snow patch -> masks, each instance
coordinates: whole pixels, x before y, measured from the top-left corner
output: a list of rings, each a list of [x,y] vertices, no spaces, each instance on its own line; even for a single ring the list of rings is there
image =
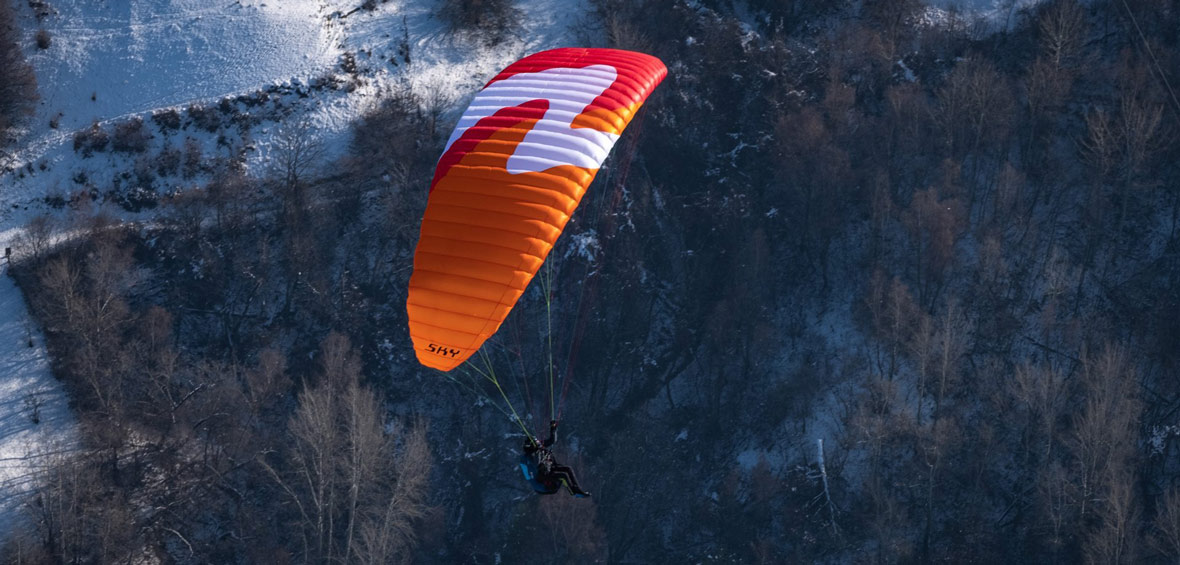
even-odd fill
[[[580,257],[590,264],[594,264],[600,248],[600,244],[595,230],[591,229],[583,233],[575,234],[570,237],[572,245],[566,255],[567,258],[573,255]]]
[[[977,21],[987,24],[991,31],[1009,29],[1015,24],[1015,15],[1021,10],[1032,8],[1045,0],[924,0],[927,7],[921,17],[922,24],[933,26],[946,26],[957,22],[961,26],[964,22]]]

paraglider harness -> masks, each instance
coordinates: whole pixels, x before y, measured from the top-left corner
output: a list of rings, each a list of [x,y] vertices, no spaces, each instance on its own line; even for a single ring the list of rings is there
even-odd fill
[[[556,442],[557,421],[550,421],[549,438],[539,442],[530,436],[526,438],[519,464],[522,472],[526,480],[535,491],[540,494],[554,494],[558,492],[563,484],[572,496],[587,497],[591,494],[581,489],[570,467],[558,464],[549,448]]]

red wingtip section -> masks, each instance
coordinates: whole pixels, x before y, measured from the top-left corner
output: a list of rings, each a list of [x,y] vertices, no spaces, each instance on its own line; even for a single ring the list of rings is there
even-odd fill
[[[531,73],[556,68],[583,68],[596,65],[606,65],[616,68],[617,74],[614,84],[592,103],[592,108],[614,111],[642,103],[667,74],[666,66],[656,57],[642,53],[606,48],[558,48],[530,55],[512,64],[488,82],[488,86],[496,82],[521,73]]]

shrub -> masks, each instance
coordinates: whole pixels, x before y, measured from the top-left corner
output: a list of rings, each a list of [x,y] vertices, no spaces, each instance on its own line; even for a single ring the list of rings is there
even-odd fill
[[[109,142],[109,136],[101,126],[95,121],[91,127],[79,131],[74,134],[74,151],[81,151],[83,157],[89,157],[96,151],[104,151]]]
[[[169,176],[174,175],[179,171],[181,159],[181,151],[168,144],[161,148],[161,150],[156,160],[156,167],[157,171],[160,176]]]
[[[28,5],[33,11],[38,21],[40,21],[52,14],[52,10],[48,2],[40,0],[29,0]]]
[[[246,112],[238,113],[234,115],[231,121],[243,135],[252,127],[259,123],[259,119]]]
[[[141,157],[136,160],[134,167],[134,172],[137,184],[142,187],[150,187],[154,183],[156,176],[155,170],[150,159],[146,157]]]
[[[49,32],[44,29],[40,29],[36,34],[35,38],[37,47],[40,49],[44,50],[49,48],[51,44],[51,37]]]
[[[185,142],[184,151],[183,175],[186,179],[191,178],[199,172],[203,155],[200,145],[192,138],[187,138]]]
[[[411,63],[411,50],[409,41],[408,28],[406,17],[403,15],[403,31],[402,36],[398,42],[397,55],[390,60],[394,65],[398,65],[397,58],[400,57],[407,65]]]
[[[253,108],[262,104],[269,100],[270,94],[266,91],[258,90],[248,95],[244,94],[237,97],[236,102],[249,108]]]
[[[66,204],[66,200],[64,196],[58,193],[43,196],[43,201],[49,206],[55,209],[62,209]]]
[[[181,118],[179,113],[176,109],[171,108],[159,111],[152,113],[152,120],[160,129],[162,133],[168,130],[179,130],[181,126]]]
[[[505,40],[510,32],[515,29],[521,19],[520,14],[513,0],[443,0],[439,9],[438,16],[447,23],[452,32],[470,35],[488,45],[495,45]]]
[[[187,111],[189,116],[193,121],[197,128],[210,132],[215,132],[221,127],[222,121],[221,114],[209,107],[194,104],[189,107]]]
[[[126,191],[118,191],[113,194],[114,200],[124,209],[131,212],[139,212],[145,209],[157,207],[158,203],[158,196],[154,189],[136,186]]]
[[[351,75],[355,75],[359,72],[355,55],[351,52],[345,52],[341,57],[340,67],[343,71]]]
[[[116,125],[112,145],[114,151],[141,153],[146,150],[148,142],[151,138],[151,135],[145,131],[142,118],[136,117]]]

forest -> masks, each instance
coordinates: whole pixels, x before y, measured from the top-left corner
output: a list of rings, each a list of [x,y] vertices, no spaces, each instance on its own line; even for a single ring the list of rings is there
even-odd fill
[[[515,387],[542,381],[550,354],[563,377],[560,459],[571,462],[592,499],[533,495],[515,465],[523,435],[480,384],[419,367],[406,332],[406,288],[429,180],[451,127],[449,108],[429,92],[400,90],[355,123],[345,156],[333,160],[304,122],[285,122],[267,171],[246,170],[241,140],[227,136],[230,157],[146,153],[147,168],[206,170],[214,181],[177,193],[155,193],[148,174],[115,187],[85,187],[46,204],[58,209],[31,222],[14,252],[12,273],[25,293],[81,425],[83,449],[60,457],[27,507],[33,526],[2,548],[10,563],[346,563],[1175,563],[1180,557],[1180,145],[1174,141],[1180,122],[1180,9],[1170,0],[1049,0],[989,22],[946,13],[936,21],[918,0],[816,3],[762,0],[591,0],[582,33],[587,44],[647,52],[662,59],[670,72],[615,148],[551,256],[543,289],[538,277],[485,353],[538,431],[549,418],[544,401]],[[75,134],[75,151],[142,151],[135,139],[218,118],[214,128],[236,127],[231,102]],[[496,43],[511,31],[513,2],[446,0],[438,11],[473,42]],[[104,198],[126,205],[129,186],[154,214],[151,222],[123,221],[97,211]],[[20,107],[0,103],[0,123]]]

